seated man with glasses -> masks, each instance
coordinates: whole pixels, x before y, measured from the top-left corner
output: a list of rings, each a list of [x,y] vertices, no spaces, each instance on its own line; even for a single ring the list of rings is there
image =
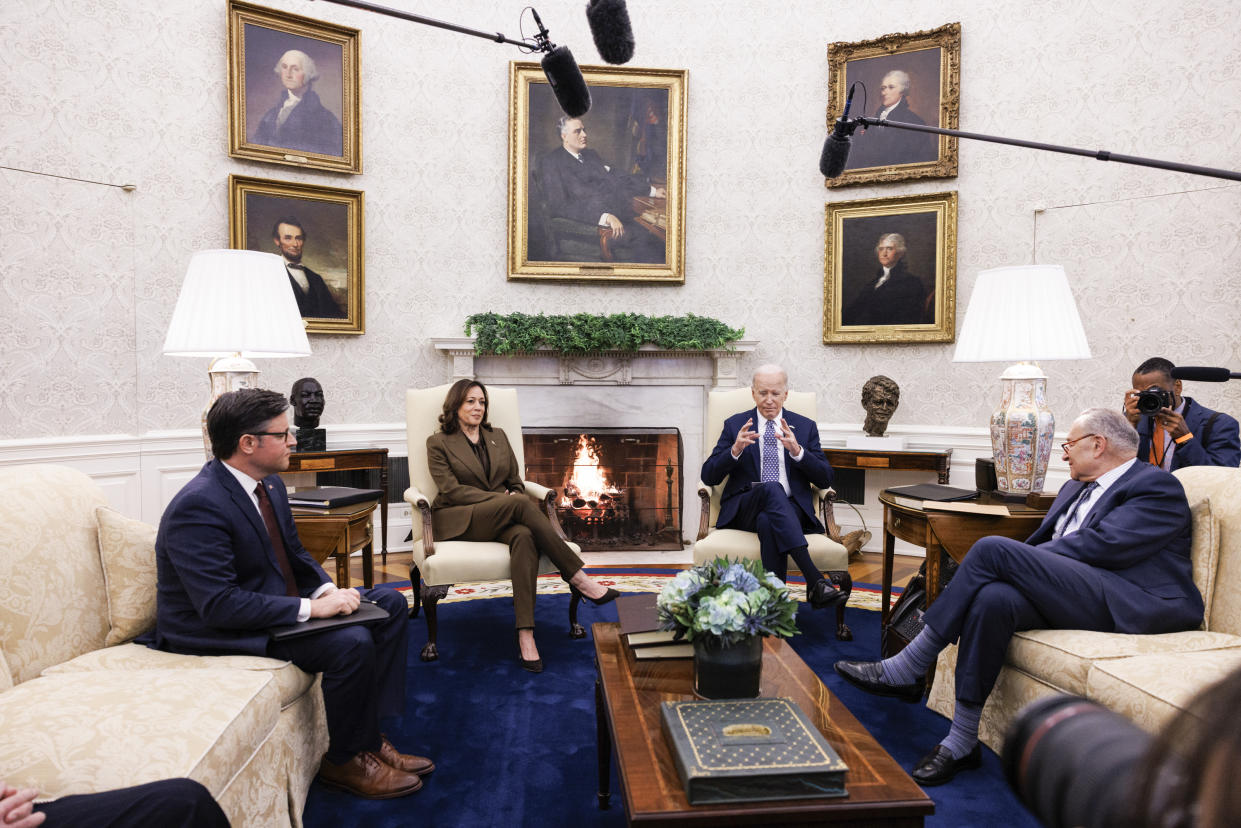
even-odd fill
[[[901,653],[879,662],[837,662],[834,669],[847,681],[868,692],[915,702],[923,695],[925,674],[945,645],[959,643],[955,680],[956,707],[949,735],[916,764],[911,776],[923,786],[947,783],[959,770],[978,767],[982,758],[976,735],[982,707],[998,676],[1012,635],[1019,630],[1053,628],[1141,634],[1154,634],[1194,629],[1203,619],[1203,601],[1192,580],[1190,554],[1190,511],[1181,483],[1168,472],[1136,459],[1138,435],[1121,412],[1091,407],[1074,421],[1062,446],[1072,477],[1060,490],[1043,523],[1025,543],[992,535],[975,542],[953,579],[924,615],[925,627]]]
[[[293,435],[288,426],[288,401],[276,391],[245,389],[221,395],[207,414],[207,427],[214,457],[172,500],[162,516],[156,541],[158,580],[156,625],[150,645],[162,650],[201,655],[228,653],[266,656],[291,662],[309,673],[321,672],[330,746],[318,772],[321,783],[367,798],[391,798],[415,792],[435,766],[429,759],[399,753],[379,730],[380,716],[401,714],[404,705],[407,640],[407,602],[399,593],[390,589],[338,589],[300,543],[280,473],[288,468]],[[389,613],[388,619],[369,625],[347,625],[277,641],[269,635],[268,628],[355,613],[361,601],[377,604]]]

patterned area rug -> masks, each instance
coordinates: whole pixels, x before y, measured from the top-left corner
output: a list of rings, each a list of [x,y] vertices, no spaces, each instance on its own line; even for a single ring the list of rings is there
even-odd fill
[[[602,584],[614,588],[621,592],[659,592],[676,571],[635,568],[602,568],[594,567],[591,574]],[[455,584],[441,603],[496,598],[512,598],[511,582],[505,580]],[[879,612],[881,606],[881,588],[876,585],[855,582],[847,607]],[[538,594],[543,595],[569,594],[569,587],[557,574],[541,575],[538,580]],[[806,601],[804,580],[794,576],[787,581],[791,594],[799,601]],[[396,582],[387,584],[401,591],[412,605],[410,582]],[[893,601],[900,593],[900,588],[893,588]]]

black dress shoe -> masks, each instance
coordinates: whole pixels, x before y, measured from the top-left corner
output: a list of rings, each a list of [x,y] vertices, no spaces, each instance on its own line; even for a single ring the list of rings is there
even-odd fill
[[[811,606],[816,609],[823,609],[832,607],[841,602],[847,600],[847,596],[844,592],[837,588],[826,578],[822,578],[810,588],[808,595]]]
[[[621,594],[613,588],[608,588],[605,594],[597,599],[591,598],[587,596],[575,587],[571,587],[571,592],[577,594],[595,606],[603,606],[615,600]]]
[[[913,684],[903,685],[895,685],[884,682],[881,662],[861,662],[839,661],[834,664],[835,671],[848,682],[856,687],[874,695],[896,698],[909,703],[921,701],[925,688],[925,682],[921,680]]]
[[[518,637],[517,645],[518,647],[518,659],[523,669],[529,672],[536,673],[541,673],[543,670],[543,663],[541,659],[528,660],[522,657],[520,650],[520,642]]]
[[[981,764],[981,745],[976,743],[973,749],[964,758],[956,759],[943,745],[937,745],[917,763],[911,774],[912,778],[922,787],[946,784],[961,770],[978,768]]]

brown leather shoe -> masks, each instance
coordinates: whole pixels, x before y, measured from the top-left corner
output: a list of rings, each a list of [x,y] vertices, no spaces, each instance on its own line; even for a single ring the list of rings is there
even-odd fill
[[[417,791],[422,787],[421,779],[415,774],[407,773],[384,763],[374,752],[362,751],[348,761],[338,765],[323,759],[319,771],[319,781],[327,787],[343,790],[360,797],[370,799],[387,799],[401,797]]]
[[[399,753],[385,735],[381,734],[381,746],[377,754],[380,760],[386,764],[398,770],[420,776],[426,776],[436,769],[432,760],[426,757]]]

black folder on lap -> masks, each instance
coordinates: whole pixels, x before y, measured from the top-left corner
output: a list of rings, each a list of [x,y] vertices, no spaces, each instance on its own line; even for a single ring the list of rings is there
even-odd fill
[[[340,627],[357,624],[377,622],[389,618],[389,613],[379,605],[363,600],[355,612],[346,616],[335,616],[328,618],[313,618],[303,622],[272,627],[267,630],[274,640],[284,640]]]

